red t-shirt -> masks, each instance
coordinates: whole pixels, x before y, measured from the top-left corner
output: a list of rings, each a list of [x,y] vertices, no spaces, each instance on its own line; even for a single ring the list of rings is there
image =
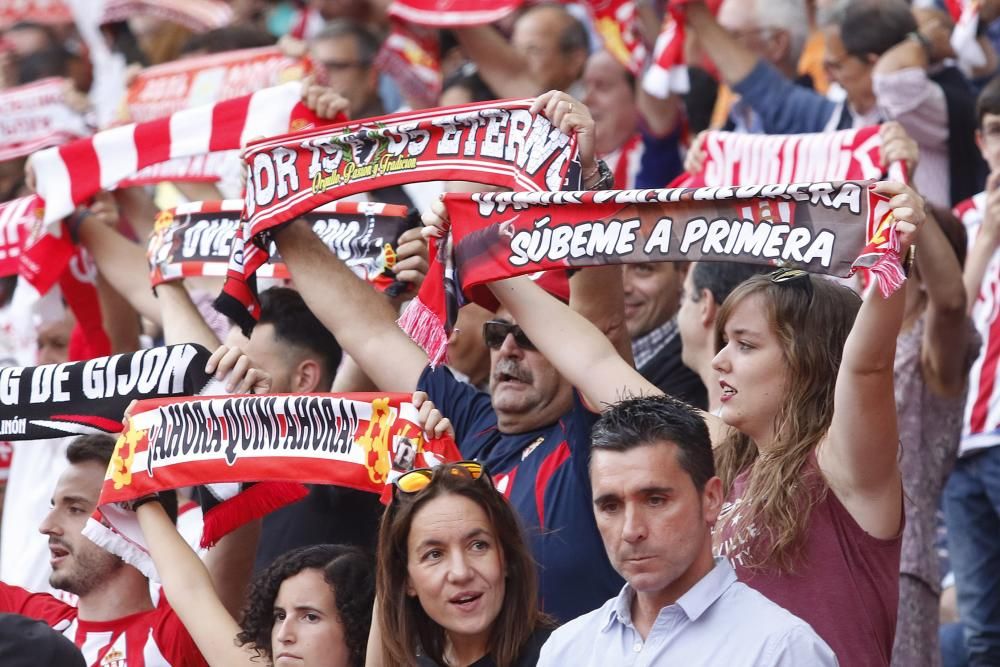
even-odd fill
[[[792,573],[782,573],[773,568],[747,567],[746,562],[758,540],[760,528],[754,525],[743,526],[737,533],[729,523],[724,524],[720,552],[731,561],[740,580],[807,622],[834,651],[841,665],[853,667],[889,667],[896,625],[900,557],[902,533],[892,539],[878,539],[865,532],[836,497],[832,490],[827,490],[823,499],[812,508],[803,546],[803,559]],[[720,520],[730,513],[739,511],[748,479],[747,473],[741,473],[735,480]],[[814,459],[811,455],[803,475],[810,493],[820,492],[823,481]]]
[[[86,621],[77,618],[78,610],[48,594],[36,593],[0,582],[0,611],[16,613],[44,621],[75,643],[80,649],[88,665],[94,667],[209,667],[189,634],[163,595],[155,609],[113,620],[100,622]]]

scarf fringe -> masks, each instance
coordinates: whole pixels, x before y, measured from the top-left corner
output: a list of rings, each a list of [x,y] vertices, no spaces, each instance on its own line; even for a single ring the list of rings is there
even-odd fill
[[[869,274],[874,280],[883,298],[888,298],[902,286],[906,279],[898,252],[888,249],[872,266],[868,267]]]
[[[100,547],[119,557],[128,564],[134,567],[150,580],[158,582],[159,578],[152,560],[149,554],[139,546],[132,543],[122,534],[93,518],[89,518],[82,531],[83,536],[87,538]]]
[[[308,495],[308,489],[303,484],[294,482],[262,482],[246,488],[237,495],[220,503],[204,513],[204,522],[200,546],[205,549],[214,546],[222,537],[252,520],[262,517],[275,510],[304,498]]]
[[[433,369],[446,361],[448,337],[444,324],[432,308],[422,302],[419,296],[410,301],[406,308],[397,321],[398,325],[422,348],[427,352],[430,364]]]

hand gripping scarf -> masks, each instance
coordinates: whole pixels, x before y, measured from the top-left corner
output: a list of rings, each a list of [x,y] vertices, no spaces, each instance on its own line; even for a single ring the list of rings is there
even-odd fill
[[[700,172],[682,174],[670,184],[671,187],[740,186],[773,183],[880,179],[883,175],[881,164],[881,141],[878,125],[834,132],[788,135],[755,135],[717,131],[704,132],[705,161]]]
[[[90,135],[91,131],[83,117],[65,103],[65,90],[67,83],[64,79],[52,77],[25,85],[0,91],[0,162],[28,155],[38,150]]]
[[[452,222],[450,234],[432,245],[432,266],[418,296],[409,306],[433,310],[444,340],[454,327],[453,315],[464,302],[473,301],[490,309],[496,303],[485,284],[513,276],[570,267],[667,261],[728,261],[798,267],[809,271],[847,277],[860,267],[876,273],[884,294],[904,279],[883,266],[897,243],[887,198],[870,191],[868,182],[850,182],[682,189],[580,192],[447,194],[444,199]],[[438,360],[429,349],[432,362]],[[406,312],[401,319],[405,330]]]
[[[147,254],[150,264],[152,285],[193,276],[222,276],[226,274],[233,243],[241,225],[242,199],[210,202],[194,202],[161,212],[157,219],[147,247]],[[318,207],[305,215],[318,237],[361,278],[371,283],[380,291],[398,294],[405,284],[396,281],[393,271],[400,234],[418,224],[415,216],[404,206],[362,202],[334,202]],[[289,279],[290,275],[275,248],[270,248],[269,262],[258,269],[256,276]]]
[[[118,433],[121,429],[121,418],[130,401],[142,398],[184,396],[198,393],[208,384],[210,377],[204,369],[210,355],[204,348],[189,343],[97,358],[84,361],[29,367],[9,367],[0,369],[0,439],[12,441],[54,438],[75,434]]]
[[[580,176],[576,139],[554,127],[543,115],[529,112],[533,99],[483,103],[411,112],[352,122],[252,143],[245,152],[248,173],[242,246],[235,244],[223,292],[215,302],[216,308],[249,331],[260,309],[251,277],[267,259],[266,232],[329,201],[377,188],[431,180],[458,180],[479,182],[519,190],[541,191],[579,188]]]
[[[452,438],[427,439],[418,424],[418,410],[410,402],[407,394],[302,394],[298,395],[244,396],[142,401],[136,405],[117,444],[104,482],[97,512],[84,529],[84,535],[127,561],[151,578],[157,578],[134,513],[115,505],[157,492],[206,483],[232,484],[253,481],[308,483],[336,485],[382,494],[386,501],[390,483],[399,472],[461,459]]]
[[[232,51],[175,61],[144,69],[130,85],[126,99],[128,119],[133,122],[146,122],[167,116],[182,110],[251,94],[263,89],[301,78],[307,67],[307,61],[286,56],[278,47],[263,47]]]

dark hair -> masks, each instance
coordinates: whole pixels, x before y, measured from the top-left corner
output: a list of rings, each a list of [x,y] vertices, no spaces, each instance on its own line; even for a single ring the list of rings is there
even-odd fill
[[[340,18],[329,22],[313,37],[309,41],[313,43],[347,37],[353,37],[357,45],[358,59],[361,63],[367,66],[372,64],[381,46],[379,38],[370,30],[362,24],[350,19]]]
[[[418,646],[427,659],[444,665],[445,631],[423,611],[419,600],[406,594],[408,571],[408,538],[415,516],[428,502],[436,498],[451,495],[467,498],[480,507],[486,514],[502,552],[506,570],[506,589],[501,609],[491,629],[488,645],[489,654],[498,667],[511,667],[533,632],[540,626],[549,624],[549,620],[538,609],[536,565],[526,543],[515,511],[500,493],[482,478],[474,479],[460,466],[448,464],[437,467],[427,487],[414,494],[399,494],[386,510],[380,523],[377,562],[377,590],[380,626],[384,655],[384,664],[390,667],[410,666]]]
[[[23,85],[49,77],[67,77],[69,70],[69,60],[73,57],[63,46],[57,45],[17,57],[16,64],[18,83]]]
[[[442,87],[442,93],[451,88],[461,88],[467,91],[472,102],[482,102],[497,99],[497,95],[482,79],[475,64],[470,62],[466,62],[445,78]]]
[[[193,35],[186,41],[181,50],[181,54],[188,54],[202,51],[209,54],[245,49],[269,46],[275,43],[274,37],[268,32],[257,28],[246,26],[230,25]]]
[[[985,86],[980,93],[976,102],[976,108],[977,128],[981,130],[983,119],[986,114],[991,114],[1000,115],[1000,77],[993,77]]]
[[[284,287],[273,287],[260,294],[260,313],[259,324],[272,324],[277,337],[283,342],[307,350],[320,357],[324,374],[323,383],[327,389],[331,385],[342,357],[342,350],[332,333],[319,321],[296,290]]]
[[[116,439],[111,436],[102,434],[80,436],[71,441],[66,450],[66,457],[70,464],[74,465],[86,462],[95,462],[103,466],[107,467],[116,448]]]
[[[695,263],[691,273],[691,278],[695,293],[685,296],[695,302],[700,301],[700,294],[703,289],[708,289],[716,303],[721,305],[732,291],[740,284],[752,276],[773,271],[773,267],[769,266],[734,262],[716,262],[700,261]]]
[[[604,411],[593,427],[591,433],[592,453],[598,451],[625,452],[638,447],[658,443],[671,443],[676,446],[678,463],[690,477],[697,490],[703,490],[707,482],[716,475],[711,440],[706,424],[697,410],[685,403],[667,395],[657,395],[630,398],[620,401]]]
[[[90,462],[96,463],[106,468],[109,464],[115,451],[117,442],[114,437],[102,434],[93,434],[76,437],[66,448],[66,457],[69,463],[73,465]],[[158,494],[160,502],[172,522],[176,524],[178,513],[178,503],[176,491],[163,491]]]
[[[250,644],[259,656],[272,660],[271,636],[274,619],[274,606],[281,584],[289,578],[309,569],[320,570],[333,595],[340,622],[344,629],[344,638],[350,653],[352,666],[360,667],[364,665],[374,597],[374,574],[369,556],[359,548],[345,545],[315,545],[292,550],[278,557],[270,566],[258,573],[250,585],[240,621],[241,631],[236,638],[240,645]]]
[[[580,50],[588,53],[590,49],[590,41],[587,29],[579,19],[566,10],[567,22],[559,37],[558,45],[561,52],[565,54]]]
[[[864,59],[870,54],[881,55],[904,40],[908,34],[917,30],[917,24],[910,7],[904,0],[854,0],[846,6],[840,25],[840,35],[845,51],[854,56]]]

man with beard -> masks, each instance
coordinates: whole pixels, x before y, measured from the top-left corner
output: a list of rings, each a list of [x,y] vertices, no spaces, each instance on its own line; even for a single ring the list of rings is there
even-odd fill
[[[608,560],[592,515],[587,465],[591,427],[598,416],[584,403],[578,393],[533,346],[507,312],[502,309],[478,331],[459,331],[458,336],[482,336],[490,351],[489,395],[456,379],[446,367],[430,368],[427,356],[395,323],[396,313],[386,300],[377,298],[370,286],[359,279],[321,243],[303,219],[278,229],[275,236],[279,251],[307,305],[377,386],[384,391],[425,391],[441,414],[451,419],[462,455],[485,463],[499,489],[518,511],[539,565],[542,609],[564,621],[596,608],[619,590],[623,582]],[[603,329],[627,357],[631,353],[624,325],[620,268],[612,266],[583,269],[573,276],[569,304]],[[593,149],[593,122],[587,109],[563,93],[548,93],[535,101],[555,125],[577,129],[585,186],[594,188],[599,177]]]
[[[44,621],[72,641],[81,649],[88,665],[127,665],[131,667],[159,667],[208,665],[164,596],[155,606],[151,600],[148,580],[139,571],[85,538],[81,531],[96,507],[115,441],[109,435],[82,436],[70,443],[66,453],[69,465],[59,479],[52,497],[52,509],[38,528],[48,539],[52,571],[50,585],[77,596],[77,606],[73,607],[48,594],[36,593],[0,582],[0,611],[16,613]],[[176,499],[173,495],[173,513],[176,517]]]

